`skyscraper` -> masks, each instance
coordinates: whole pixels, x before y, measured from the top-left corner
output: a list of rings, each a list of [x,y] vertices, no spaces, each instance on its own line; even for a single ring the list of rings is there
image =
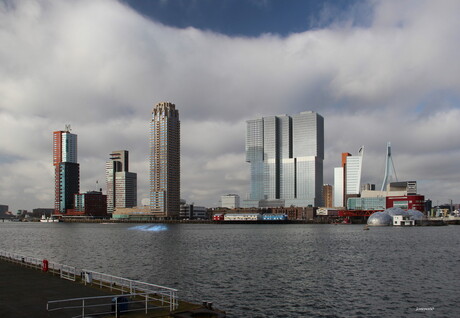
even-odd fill
[[[323,205],[326,207],[333,207],[333,189],[332,185],[326,184],[324,185],[323,186]]]
[[[167,102],[160,102],[153,108],[152,115],[150,137],[150,211],[159,216],[170,217],[174,218],[179,217],[180,211],[180,128],[179,113],[174,104]]]
[[[129,171],[129,152],[126,150],[120,150],[118,151],[113,151],[110,155],[110,160],[106,162],[107,201],[107,213],[113,213],[115,208],[130,208],[137,205],[137,174]]]
[[[346,195],[356,195],[360,194],[361,186],[362,163],[364,152],[364,145],[359,150],[357,156],[347,156],[346,161]]]
[[[79,165],[77,162],[77,135],[70,133],[70,127],[68,124],[64,131],[57,131],[53,132],[53,164],[55,168],[55,213],[65,213],[69,209],[73,209],[74,205],[74,194],[79,193]]]
[[[348,197],[355,197],[360,194],[361,186],[362,163],[364,151],[364,145],[359,149],[357,157],[349,153],[342,153],[342,166],[340,167],[334,168],[334,207],[346,207]]]
[[[334,194],[333,198],[334,202],[333,206],[336,207],[344,207],[344,168],[343,166],[341,167],[335,167],[334,170]]]
[[[246,161],[250,163],[251,185],[249,199],[244,202],[245,207],[254,206],[320,206],[322,202],[323,168],[324,152],[324,120],[322,116],[312,111],[308,111],[292,116],[287,115],[266,117],[247,121],[246,150]]]

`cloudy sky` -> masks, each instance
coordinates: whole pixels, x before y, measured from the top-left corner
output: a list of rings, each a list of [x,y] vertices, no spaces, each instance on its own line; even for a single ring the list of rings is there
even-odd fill
[[[77,133],[82,192],[105,186],[105,163],[111,150],[129,149],[131,171],[138,173],[138,199],[148,198],[149,123],[153,106],[160,101],[173,101],[181,114],[182,198],[199,205],[217,206],[221,194],[238,193],[244,198],[249,188],[249,168],[244,155],[245,121],[263,116],[286,114],[291,115],[307,110],[317,111],[325,118],[325,150],[324,183],[333,183],[333,167],[340,166],[340,152],[357,153],[361,145],[366,146],[362,181],[380,186],[383,179],[386,143],[392,142],[393,158],[399,180],[417,180],[419,192],[435,202],[460,201],[460,65],[458,54],[460,47],[460,2],[455,0],[374,1],[191,0],[125,1],[107,0],[0,0],[0,204],[8,204],[11,210],[53,207],[54,183],[52,160],[52,132],[71,124],[73,133]]]

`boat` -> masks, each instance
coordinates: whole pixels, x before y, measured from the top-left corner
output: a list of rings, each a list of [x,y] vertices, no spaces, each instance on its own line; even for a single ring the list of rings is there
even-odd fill
[[[48,223],[48,222],[50,223],[59,222],[61,221],[57,218],[52,216],[51,217],[47,217],[44,215],[42,215],[42,219],[41,217],[40,222]]]

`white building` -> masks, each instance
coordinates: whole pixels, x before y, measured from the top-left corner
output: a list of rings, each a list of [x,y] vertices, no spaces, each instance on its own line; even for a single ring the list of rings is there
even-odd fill
[[[394,215],[393,218],[393,225],[398,226],[414,226],[415,224],[415,220],[410,217],[411,216],[399,215]]]
[[[344,198],[344,168],[342,167],[338,167],[334,168],[334,191],[333,202],[334,202],[333,206],[336,207],[344,207],[343,196]]]
[[[342,153],[342,166],[334,168],[334,207],[346,207],[346,201],[347,196],[355,196],[360,194],[361,188],[362,162],[363,164],[364,145],[359,149],[357,157],[347,153]]]
[[[224,215],[224,220],[227,221],[255,221],[262,220],[262,215],[258,213],[228,213]]]
[[[234,209],[240,207],[240,199],[239,195],[235,194],[229,194],[221,196],[221,207],[224,208]]]
[[[359,150],[359,151],[357,156],[346,156],[346,170],[345,174],[346,182],[346,195],[355,194],[360,194],[361,186],[362,163],[363,159],[364,147],[363,145]]]

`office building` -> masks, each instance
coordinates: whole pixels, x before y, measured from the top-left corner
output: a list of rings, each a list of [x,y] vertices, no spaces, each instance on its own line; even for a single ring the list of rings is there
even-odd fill
[[[344,207],[347,202],[347,199],[351,197],[359,197],[361,190],[361,182],[362,166],[364,150],[364,145],[359,149],[357,157],[349,153],[342,153],[342,166],[334,168],[334,207]]]
[[[103,217],[107,215],[107,195],[103,195],[101,191],[90,191],[80,194],[75,194],[75,208],[67,214],[77,216],[82,216]]]
[[[107,213],[112,214],[115,208],[130,208],[137,205],[137,174],[129,171],[129,152],[126,150],[121,150],[117,151],[113,151],[110,155],[110,160],[106,162],[106,172],[107,194]]]
[[[221,196],[221,207],[224,208],[234,209],[240,207],[240,199],[239,195],[235,194],[229,194]]]
[[[335,168],[334,169],[334,194],[333,198],[334,202],[334,207],[344,207],[344,168],[342,167],[337,167]]]
[[[323,186],[323,203],[324,207],[333,207],[333,189],[332,185],[326,184],[324,185]]]
[[[0,216],[5,216],[9,209],[8,205],[0,205]]]
[[[180,209],[180,218],[183,219],[209,219],[209,214],[208,216],[207,208],[203,206],[195,206],[194,203],[188,204],[185,200],[181,200]]]
[[[350,155],[346,157],[346,169],[345,176],[346,182],[345,193],[348,195],[360,195],[361,185],[362,163],[364,151],[364,145],[359,150],[357,156]]]
[[[322,205],[323,166],[324,154],[324,121],[322,116],[312,111],[308,111],[292,116],[285,115],[266,117],[247,121],[246,150],[246,160],[250,165],[251,186],[248,199],[243,202],[245,207],[287,206],[297,206],[301,207]]]
[[[70,126],[67,125],[65,131],[57,131],[53,132],[53,164],[55,168],[55,201],[54,212],[60,214],[65,214],[67,210],[74,208],[74,195],[79,193],[79,165],[77,162],[77,135],[70,133]]]
[[[180,128],[179,113],[174,104],[167,102],[160,102],[153,108],[152,115],[150,137],[150,210],[154,215],[162,217],[178,218],[180,213]]]

